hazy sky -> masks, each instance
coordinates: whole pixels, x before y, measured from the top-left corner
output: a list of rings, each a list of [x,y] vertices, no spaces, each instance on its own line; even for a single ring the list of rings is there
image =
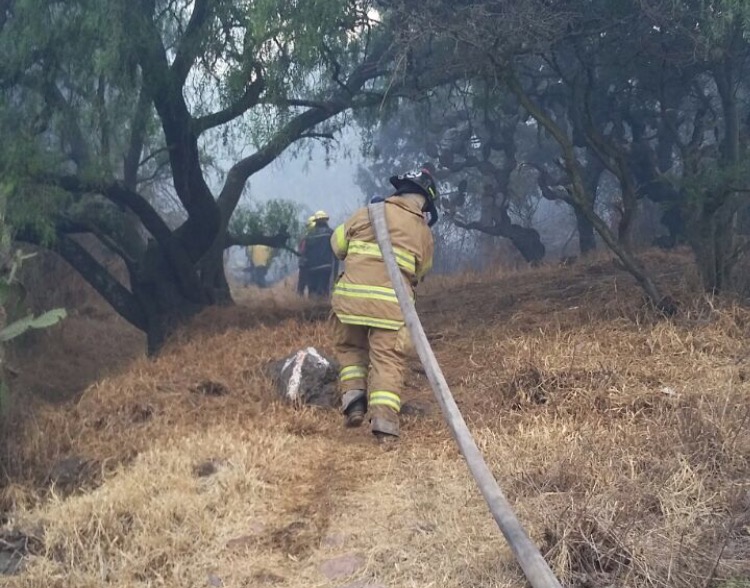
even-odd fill
[[[305,150],[295,154],[293,149],[289,149],[279,158],[260,172],[252,176],[249,181],[251,198],[261,200],[276,198],[292,200],[308,207],[311,213],[321,209],[331,214],[332,221],[337,222],[363,204],[364,195],[356,183],[356,174],[358,165],[362,160],[359,154],[359,138],[355,132],[349,131],[343,134],[338,142],[333,147],[329,163],[326,163],[326,152],[321,144],[316,143],[311,151]]]

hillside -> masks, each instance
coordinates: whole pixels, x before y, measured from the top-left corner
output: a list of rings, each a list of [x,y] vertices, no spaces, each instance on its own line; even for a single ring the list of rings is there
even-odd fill
[[[6,527],[29,537],[26,570],[2,581],[11,588],[115,586],[333,588],[515,587],[525,585],[445,426],[415,359],[404,396],[428,408],[428,415],[404,417],[402,442],[394,451],[375,446],[365,429],[343,430],[338,414],[313,409],[295,410],[278,402],[263,369],[267,362],[308,344],[332,351],[327,311],[278,292],[256,297],[248,289],[239,296],[241,307],[207,311],[154,362],[138,356],[88,387],[76,404],[43,405],[15,440],[13,451],[26,468],[1,496],[9,520]],[[481,448],[522,522],[568,587],[647,586],[739,588],[750,573],[750,407],[750,310],[687,295],[694,281],[685,258],[653,253],[647,260],[681,304],[681,313],[670,322],[651,315],[631,279],[605,260],[564,268],[550,267],[515,273],[427,280],[418,301],[419,311],[452,390]],[[77,479],[46,489],[60,459],[75,456]],[[340,555],[354,573],[333,579],[331,559]]]

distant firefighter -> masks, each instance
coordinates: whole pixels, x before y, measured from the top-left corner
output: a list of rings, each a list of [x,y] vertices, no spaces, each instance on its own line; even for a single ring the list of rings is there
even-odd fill
[[[371,431],[380,440],[392,440],[399,436],[400,397],[410,340],[401,310],[371,224],[367,208],[361,208],[342,225],[336,228],[331,242],[335,255],[346,262],[345,270],[334,286],[332,301],[336,316],[335,339],[336,350],[341,366],[340,383],[343,394],[342,405],[346,426],[361,426],[369,407]],[[434,249],[433,237],[429,228],[437,221],[437,186],[429,170],[421,169],[414,172],[389,178],[396,191],[385,199],[385,211],[396,260],[413,293],[419,281],[431,269]],[[424,212],[430,212],[430,223],[425,223]]]
[[[250,282],[260,288],[264,288],[267,286],[266,281],[266,277],[272,257],[272,251],[270,247],[263,245],[253,245],[246,248],[246,255],[249,261],[248,271],[250,274]]]
[[[337,262],[330,244],[330,239],[333,232],[328,223],[330,217],[326,212],[321,210],[313,215],[315,225],[307,234],[304,240],[304,248],[302,252],[308,289],[311,296],[320,297],[329,297],[334,272],[337,266]]]
[[[298,260],[298,273],[297,294],[304,297],[305,289],[309,289],[307,267],[307,262],[305,254],[306,242],[308,236],[315,227],[315,215],[308,217],[305,229],[305,233],[298,246],[299,257]]]

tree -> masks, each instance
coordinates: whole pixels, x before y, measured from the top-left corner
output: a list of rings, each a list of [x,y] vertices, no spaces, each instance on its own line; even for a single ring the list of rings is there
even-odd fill
[[[746,195],[750,186],[750,167],[746,164],[750,131],[747,122],[750,115],[750,87],[748,83],[750,48],[750,6],[740,0],[726,0],[709,4],[690,0],[684,0],[667,6],[644,1],[642,7],[656,33],[670,42],[660,45],[657,55],[668,64],[670,87],[662,87],[662,99],[660,144],[668,145],[675,153],[675,164],[660,174],[662,184],[674,194],[684,223],[685,237],[693,248],[706,291],[716,293],[732,287],[734,268],[747,249],[747,239],[742,233],[740,218],[748,209]]]
[[[47,246],[59,253],[128,321],[148,334],[149,351],[157,351],[172,328],[205,306],[230,301],[222,260],[224,248],[238,241],[282,247],[289,235],[282,226],[277,234],[231,235],[230,220],[249,178],[296,141],[331,137],[324,125],[358,103],[383,99],[374,81],[382,75],[390,44],[380,25],[369,18],[366,1],[318,0],[245,3],[226,0],[77,0],[62,2],[3,0],[0,5],[0,117],[5,139],[0,149],[0,173],[9,180],[9,214],[19,238]],[[80,233],[91,233],[123,260],[128,272],[128,283],[120,283],[76,239]],[[167,181],[180,206],[183,218],[178,226],[170,227],[156,204],[155,191]],[[224,167],[209,156],[251,143],[255,150]],[[219,188],[211,190],[208,171],[211,164],[219,167]]]
[[[369,130],[368,153],[371,159],[368,172],[361,175],[362,184],[376,185],[379,191],[388,191],[385,181],[395,170],[413,166],[431,158],[436,164],[436,176],[442,183],[441,212],[457,227],[474,231],[490,237],[503,237],[510,240],[527,262],[536,263],[544,257],[545,249],[537,230],[531,227],[530,218],[522,219],[521,211],[534,210],[529,204],[536,196],[535,191],[521,193],[519,182],[515,181],[520,164],[516,156],[522,141],[517,141],[516,134],[525,134],[518,116],[508,112],[507,97],[488,93],[481,83],[454,84],[436,90],[415,100],[401,100]],[[371,180],[375,175],[380,179],[376,183]]]
[[[412,17],[408,21],[421,20],[421,43],[431,42],[452,47],[452,59],[462,63],[465,76],[491,83],[492,92],[510,92],[522,109],[548,137],[556,143],[559,150],[558,164],[567,176],[565,200],[573,204],[577,214],[587,220],[635,278],[655,305],[660,305],[665,298],[632,251],[628,237],[628,228],[639,196],[627,173],[616,174],[621,185],[622,209],[620,235],[613,231],[595,209],[595,182],[587,181],[586,166],[598,160],[615,174],[628,166],[627,158],[616,141],[628,134],[615,118],[597,117],[602,109],[592,107],[593,99],[608,91],[591,73],[600,74],[605,69],[595,63],[586,69],[589,61],[579,59],[579,55],[596,56],[607,45],[608,56],[616,56],[617,50],[610,36],[622,30],[633,31],[628,25],[638,17],[636,6],[628,0],[612,2],[541,2],[530,0],[509,4],[491,1],[461,2],[457,18],[445,19],[447,4],[441,0],[434,0],[421,7],[403,3],[400,8]],[[540,175],[543,179],[548,170],[541,168]],[[409,54],[410,47],[405,44],[404,53]]]

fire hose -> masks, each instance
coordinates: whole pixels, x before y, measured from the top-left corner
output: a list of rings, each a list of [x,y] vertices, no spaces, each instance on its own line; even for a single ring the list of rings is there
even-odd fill
[[[440,408],[473,477],[503,535],[511,548],[527,579],[533,588],[562,588],[560,584],[543,557],[521,525],[478,448],[455,401],[426,336],[403,276],[395,258],[385,214],[385,203],[379,202],[368,206],[373,228],[410,335]]]

